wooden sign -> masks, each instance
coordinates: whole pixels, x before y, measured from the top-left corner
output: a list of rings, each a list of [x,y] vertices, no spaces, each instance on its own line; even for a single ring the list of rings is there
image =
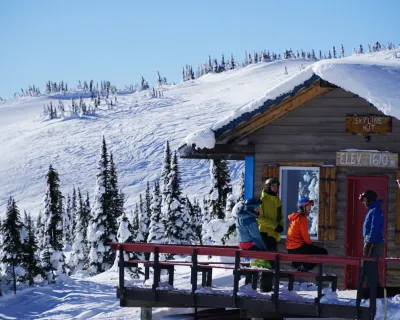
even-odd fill
[[[392,130],[392,117],[388,116],[364,115],[356,115],[352,116],[346,116],[346,133],[359,134],[357,135],[374,134],[379,134],[390,133]]]
[[[380,152],[356,151],[342,151],[336,153],[336,165],[339,166],[365,167],[371,167],[392,168],[397,169],[398,165],[398,153]]]

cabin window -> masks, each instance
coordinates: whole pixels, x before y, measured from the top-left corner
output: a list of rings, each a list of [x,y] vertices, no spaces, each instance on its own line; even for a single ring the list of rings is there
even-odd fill
[[[288,216],[289,215],[297,210],[297,206],[296,205],[299,198],[308,197],[314,201],[314,205],[309,216],[309,232],[311,239],[318,240],[318,223],[319,207],[318,209],[319,201],[319,188],[320,172],[319,167],[290,167],[280,166],[280,198],[282,202],[284,215],[285,215],[285,222],[284,231],[282,235],[285,239],[289,223]]]

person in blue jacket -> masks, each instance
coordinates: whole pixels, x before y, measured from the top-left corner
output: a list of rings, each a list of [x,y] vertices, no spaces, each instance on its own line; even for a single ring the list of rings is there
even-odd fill
[[[368,212],[365,218],[363,226],[363,235],[364,241],[363,252],[363,256],[367,258],[378,258],[381,256],[384,246],[384,215],[381,206],[384,200],[377,200],[377,194],[372,190],[365,190],[359,197],[359,198],[368,210]],[[374,278],[378,280],[378,287],[380,287],[379,280],[379,274],[377,265],[367,261],[363,264],[366,283],[369,288]]]
[[[244,206],[239,212],[237,216],[236,223],[238,246],[244,250],[253,250],[268,251],[268,250],[262,238],[258,228],[258,219],[261,201],[260,199],[253,198],[245,201]],[[273,279],[273,275],[262,271],[260,279],[260,290],[263,292],[268,292],[272,290]],[[250,266],[255,266],[261,268],[269,268],[273,267],[272,263],[268,261],[260,259],[256,259],[251,262]],[[250,282],[250,276],[246,276],[246,283]]]
[[[244,206],[237,216],[236,225],[238,244],[241,249],[248,250],[257,250],[268,251],[266,246],[263,241],[258,228],[258,224],[257,219],[259,215],[260,200],[255,198],[245,200]]]

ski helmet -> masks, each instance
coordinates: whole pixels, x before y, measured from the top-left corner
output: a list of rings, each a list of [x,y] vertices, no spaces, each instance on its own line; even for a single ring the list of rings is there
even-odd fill
[[[309,199],[309,197],[304,197],[300,199],[299,200],[297,204],[297,208],[300,209],[301,209],[306,206],[309,205],[313,206],[314,204],[314,200]]]
[[[361,201],[365,198],[366,198],[368,203],[371,203],[376,201],[377,199],[377,195],[375,191],[371,190],[367,190],[360,194],[359,199]]]
[[[269,178],[268,180],[267,178],[265,185],[267,186],[265,187],[270,187],[272,185],[277,185],[279,188],[280,184],[279,179],[277,178]]]

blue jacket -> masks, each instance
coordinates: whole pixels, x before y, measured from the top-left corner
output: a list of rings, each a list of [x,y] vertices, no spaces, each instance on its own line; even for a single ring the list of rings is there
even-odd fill
[[[252,241],[255,246],[262,250],[267,251],[268,250],[263,241],[258,228],[258,224],[257,220],[258,214],[248,211],[243,208],[239,213],[237,217],[236,222],[237,234],[238,242],[248,242]]]
[[[369,242],[376,244],[383,243],[384,221],[383,211],[382,210],[381,205],[383,202],[383,200],[379,200],[372,203],[368,206],[369,210],[365,218],[363,227],[363,231],[364,243]]]

